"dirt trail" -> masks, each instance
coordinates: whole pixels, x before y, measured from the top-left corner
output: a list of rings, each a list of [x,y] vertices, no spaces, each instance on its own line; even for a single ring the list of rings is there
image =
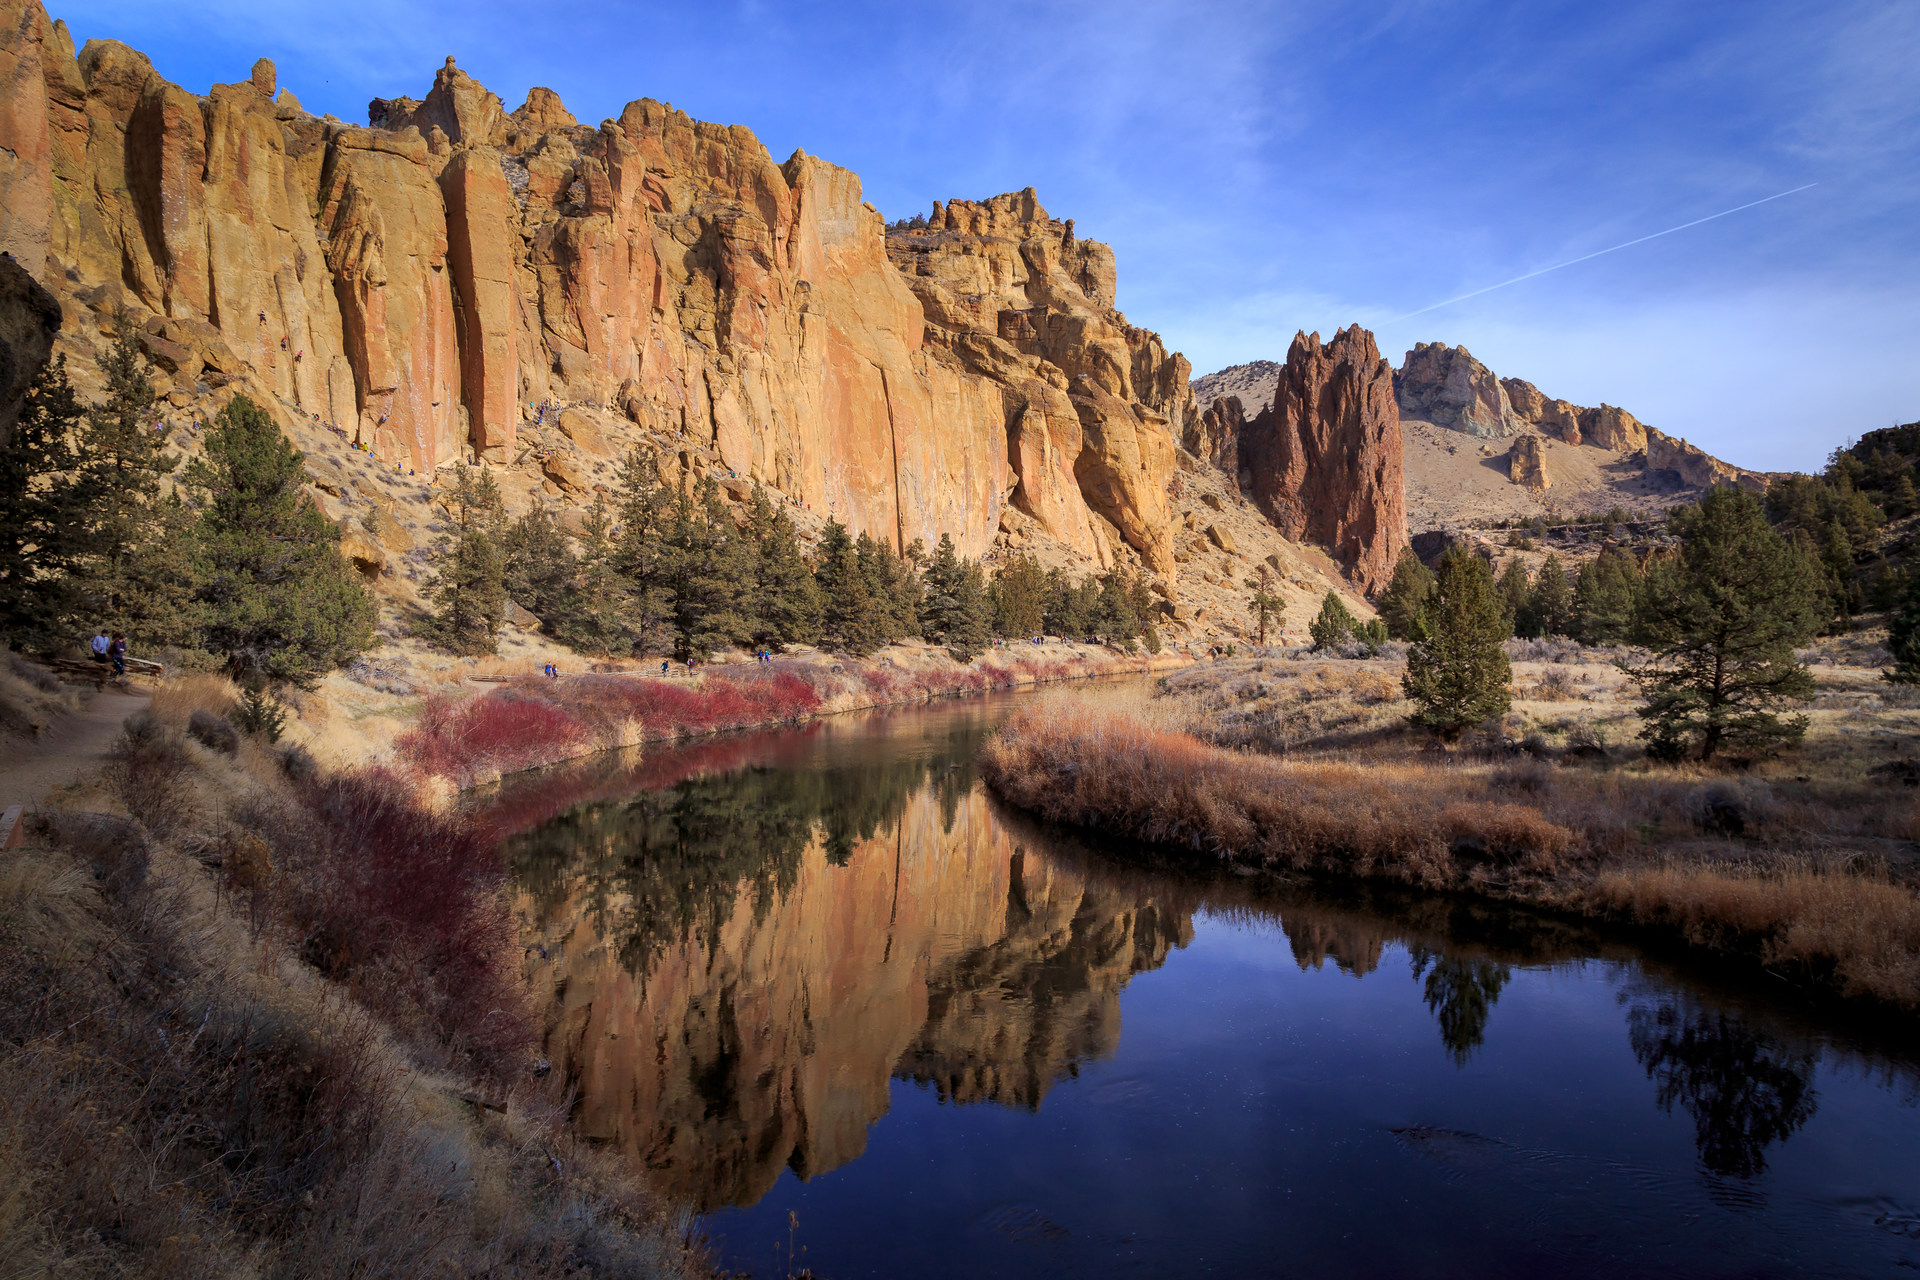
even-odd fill
[[[130,714],[147,706],[150,698],[145,692],[106,689],[94,694],[81,712],[62,721],[38,741],[10,738],[0,740],[0,807],[22,802],[32,809],[52,790],[72,781],[97,765]]]

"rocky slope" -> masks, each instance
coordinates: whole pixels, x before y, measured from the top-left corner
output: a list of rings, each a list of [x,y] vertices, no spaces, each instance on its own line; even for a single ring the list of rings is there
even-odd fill
[[[852,173],[800,152],[777,164],[747,128],[705,123],[646,98],[596,127],[578,123],[552,91],[538,88],[513,112],[448,59],[424,96],[375,99],[365,127],[307,113],[264,59],[245,78],[198,95],[164,81],[140,53],[109,39],[82,48],[33,0],[0,0],[0,247],[55,294],[64,318],[60,340],[82,393],[94,392],[92,357],[125,314],[160,367],[168,437],[186,455],[199,447],[195,426],[240,392],[265,405],[309,458],[324,509],[350,524],[355,560],[402,604],[413,599],[447,467],[471,461],[494,467],[512,511],[541,500],[573,512],[610,490],[619,458],[635,447],[653,452],[668,477],[713,475],[739,500],[755,480],[788,501],[807,534],[832,517],[901,545],[950,535],[964,554],[996,557],[1017,549],[1077,571],[1136,565],[1155,581],[1176,639],[1231,635],[1245,624],[1242,583],[1264,555],[1291,563],[1303,597],[1343,583],[1324,557],[1258,535],[1210,580],[1182,581],[1193,510],[1176,493],[1177,447],[1201,422],[1186,360],[1116,310],[1113,251],[1048,214],[1032,191],[937,206],[927,228],[889,234]]]
[[[1580,513],[1620,506],[1632,514],[1651,515],[1714,485],[1735,484],[1761,489],[1771,477],[1722,462],[1693,445],[1646,425],[1618,406],[1583,407],[1549,396],[1524,379],[1498,377],[1464,348],[1422,342],[1409,351],[1391,381],[1404,433],[1406,512],[1412,531],[1465,528],[1507,519]],[[1263,361],[1221,370],[1194,382],[1197,397],[1234,387],[1247,414],[1256,414],[1278,394],[1286,366]],[[1218,457],[1223,452],[1197,429],[1190,429],[1188,449],[1207,444]]]

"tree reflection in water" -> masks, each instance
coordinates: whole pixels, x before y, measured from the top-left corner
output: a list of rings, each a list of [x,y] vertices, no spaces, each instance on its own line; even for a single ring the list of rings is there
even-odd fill
[[[1464,1067],[1476,1049],[1481,1046],[1492,1007],[1512,974],[1509,966],[1480,958],[1467,958],[1447,953],[1438,954],[1417,945],[1411,951],[1413,977],[1425,975],[1424,1000],[1436,1017],[1444,1044],[1456,1066]]]
[[[1766,1172],[1765,1148],[1790,1136],[1807,1122],[1816,1110],[1817,1094],[1812,1087],[1813,1053],[1793,1050],[1765,1036],[1735,1016],[1670,1001],[1636,1004],[1627,1016],[1633,1052],[1656,1085],[1658,1105],[1669,1113],[1677,1102],[1693,1117],[1700,1162],[1709,1173],[1749,1179]]]

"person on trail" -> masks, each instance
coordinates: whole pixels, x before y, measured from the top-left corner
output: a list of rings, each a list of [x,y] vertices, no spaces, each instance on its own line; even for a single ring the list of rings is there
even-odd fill
[[[93,661],[103,664],[107,663],[110,640],[105,631],[101,631],[92,638],[91,647]]]
[[[665,677],[669,675],[670,671],[670,664],[669,660],[662,660],[662,676]]]
[[[126,668],[127,643],[123,634],[115,633],[108,648],[108,655],[116,678],[124,677]]]

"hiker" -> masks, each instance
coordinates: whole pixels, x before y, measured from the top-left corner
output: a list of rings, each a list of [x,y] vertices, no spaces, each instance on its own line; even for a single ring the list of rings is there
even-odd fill
[[[670,673],[670,662],[667,660],[663,660],[661,669],[663,678],[667,677]]]
[[[93,636],[91,643],[92,659],[97,663],[106,664],[108,660],[108,651],[110,643],[109,637],[104,630]]]
[[[124,677],[126,668],[127,643],[123,634],[115,633],[107,650],[114,674],[116,678]]]

